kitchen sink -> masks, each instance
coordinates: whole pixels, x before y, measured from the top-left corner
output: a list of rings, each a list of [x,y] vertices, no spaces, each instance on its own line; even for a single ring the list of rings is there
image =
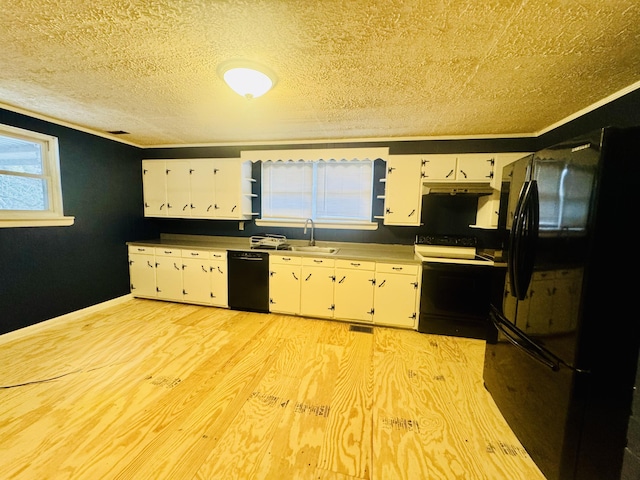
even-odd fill
[[[337,253],[339,249],[331,247],[307,246],[292,246],[291,251],[322,254],[333,254]]]

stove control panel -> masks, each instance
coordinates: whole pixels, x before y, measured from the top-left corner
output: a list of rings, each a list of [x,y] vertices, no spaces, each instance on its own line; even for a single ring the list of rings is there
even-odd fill
[[[435,235],[416,235],[415,245],[455,246],[456,247],[468,247],[475,248],[477,245],[477,238],[469,236]]]

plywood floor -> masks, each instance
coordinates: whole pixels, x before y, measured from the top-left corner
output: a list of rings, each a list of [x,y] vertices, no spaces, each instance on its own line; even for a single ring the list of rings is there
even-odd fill
[[[89,315],[49,324],[26,335],[0,335],[0,470],[2,478],[39,479],[366,479],[484,479],[535,480],[544,478],[511,432],[482,385],[483,342],[387,328],[374,328],[372,333],[354,332],[344,323],[134,299]]]

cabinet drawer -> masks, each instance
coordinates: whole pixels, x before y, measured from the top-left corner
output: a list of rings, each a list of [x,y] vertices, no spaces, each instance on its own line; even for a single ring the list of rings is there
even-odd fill
[[[208,259],[209,257],[209,253],[208,251],[198,250],[187,250],[183,249],[182,251],[181,249],[181,256],[184,258],[201,258]]]
[[[408,264],[386,263],[376,263],[376,272],[385,273],[392,273],[405,274],[410,275],[417,276],[420,272],[421,265],[415,264]]]
[[[146,254],[153,255],[154,253],[154,247],[143,246],[133,245],[129,245],[128,248],[128,252],[131,253]]]
[[[227,256],[227,252],[225,251],[212,251],[210,252],[209,253],[209,258],[212,260],[218,260],[223,261],[221,260],[226,260]]]
[[[368,270],[372,271],[375,270],[375,262],[355,260],[341,259],[337,259],[339,260],[335,260],[335,267],[338,268],[353,269],[364,270]]]
[[[155,248],[155,255],[158,256],[175,256],[180,257],[181,255],[181,249],[173,248]]]
[[[335,259],[324,258],[312,257],[301,257],[301,265],[323,266],[330,267],[334,267],[335,263]]]
[[[275,264],[301,265],[302,261],[302,258],[298,256],[287,255],[277,254],[269,254],[269,259],[270,263]]]

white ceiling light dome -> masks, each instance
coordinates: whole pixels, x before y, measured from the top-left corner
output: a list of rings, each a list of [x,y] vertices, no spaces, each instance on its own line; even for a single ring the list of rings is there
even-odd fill
[[[268,92],[276,83],[276,77],[275,73],[265,66],[257,64],[253,62],[241,60],[230,60],[220,64],[218,68],[218,74],[230,88],[240,95],[246,98],[256,98],[261,96]]]

